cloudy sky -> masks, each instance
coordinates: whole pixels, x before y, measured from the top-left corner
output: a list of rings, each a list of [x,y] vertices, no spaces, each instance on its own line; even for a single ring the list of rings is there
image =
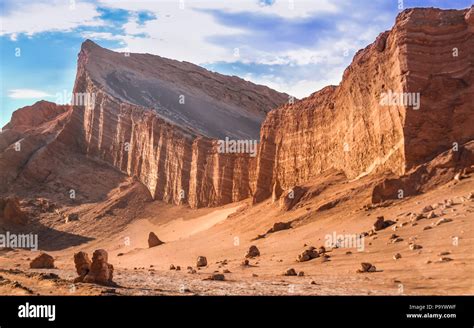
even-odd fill
[[[88,38],[107,48],[119,51],[149,53],[194,63],[224,74],[233,75],[286,92],[299,98],[305,97],[326,85],[339,83],[344,69],[350,62],[355,52],[373,41],[378,34],[392,26],[396,16],[403,8],[418,7],[467,8],[472,4],[470,0],[210,0],[31,0],[0,0],[0,98],[0,127],[9,121],[12,111],[41,99],[59,102],[67,98],[74,82],[77,54],[83,41]]]

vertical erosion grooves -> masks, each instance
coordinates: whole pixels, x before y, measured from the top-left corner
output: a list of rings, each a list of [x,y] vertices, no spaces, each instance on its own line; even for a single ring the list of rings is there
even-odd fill
[[[188,204],[193,208],[222,205],[247,198],[253,193],[251,185],[256,159],[247,154],[238,154],[220,153],[217,140],[201,137],[167,122],[156,115],[153,111],[119,101],[103,92],[85,75],[76,80],[76,91],[95,94],[95,102],[89,106],[74,106],[73,113],[62,138],[67,143],[73,143],[83,152],[89,156],[104,161],[130,176],[134,176],[147,187],[153,198],[175,204]]]

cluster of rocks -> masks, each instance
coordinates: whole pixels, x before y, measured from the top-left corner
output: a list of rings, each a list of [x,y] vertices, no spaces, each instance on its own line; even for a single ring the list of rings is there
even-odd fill
[[[358,268],[357,273],[376,272],[377,271],[375,266],[370,263],[366,262],[362,262],[361,265],[361,269],[359,269]]]
[[[300,276],[300,277],[304,276],[304,272],[302,271],[301,271],[297,273],[295,269],[294,268],[290,268],[286,270],[283,274],[283,276]]]
[[[314,248],[316,247],[310,246],[300,254],[297,257],[297,261],[300,262],[304,262],[309,261],[315,258],[322,257],[326,260],[330,257],[326,254],[326,250],[324,246],[319,247],[319,249]]]

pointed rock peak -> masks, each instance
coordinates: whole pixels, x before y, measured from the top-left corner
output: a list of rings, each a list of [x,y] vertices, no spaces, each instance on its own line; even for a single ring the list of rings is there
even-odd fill
[[[89,39],[87,39],[82,43],[81,48],[83,50],[87,50],[104,49],[101,47],[97,44],[91,40]]]

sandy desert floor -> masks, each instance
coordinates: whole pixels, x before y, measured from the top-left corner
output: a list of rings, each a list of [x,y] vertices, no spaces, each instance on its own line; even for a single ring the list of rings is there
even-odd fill
[[[372,208],[364,207],[367,197],[364,181],[344,184],[329,182],[318,196],[302,202],[293,210],[283,211],[269,200],[252,206],[248,200],[221,207],[195,210],[168,205],[158,202],[145,202],[138,215],[134,212],[135,219],[127,221],[116,215],[97,221],[74,222],[59,225],[55,228],[84,236],[89,235],[88,241],[74,246],[60,248],[46,252],[55,257],[57,269],[29,270],[29,261],[38,254],[25,250],[3,250],[0,259],[0,294],[17,295],[286,295],[450,295],[474,294],[474,199],[469,199],[470,193],[474,191],[474,176],[460,181],[454,181],[428,193],[391,202]],[[72,282],[77,275],[74,268],[73,254],[81,250],[90,253],[99,248],[108,250],[110,262],[114,267],[114,280],[118,286],[110,287]],[[298,263],[295,258],[308,246],[320,247],[325,244],[327,235],[354,234],[370,231],[375,220],[379,216],[395,221],[393,225],[364,238],[363,250],[355,247],[327,248],[329,257],[325,262],[322,257]],[[419,213],[426,205],[434,205],[437,218],[413,220],[412,213]],[[263,234],[277,222],[291,222],[293,228],[268,234],[263,238],[254,240],[258,234]],[[249,260],[249,265],[241,265],[250,245],[257,245],[261,255]],[[152,230],[165,244],[148,249],[147,237]],[[376,272],[356,273],[362,262],[369,262],[378,268]],[[208,267],[196,269],[196,261],[197,256],[207,256]],[[284,276],[283,272],[290,268],[304,272],[304,276]],[[214,272],[224,273],[225,281],[206,280]],[[390,237],[393,233],[403,240],[392,244]],[[410,250],[409,243],[421,245],[422,249]],[[452,221],[438,225],[434,224],[443,217]],[[171,264],[182,267],[180,271],[168,269]],[[334,206],[320,207],[332,199]],[[195,268],[195,273],[188,273],[187,266]],[[400,253],[401,259],[393,259],[395,253]],[[132,184],[121,189],[135,188]],[[115,220],[122,220],[120,224],[113,224]]]

